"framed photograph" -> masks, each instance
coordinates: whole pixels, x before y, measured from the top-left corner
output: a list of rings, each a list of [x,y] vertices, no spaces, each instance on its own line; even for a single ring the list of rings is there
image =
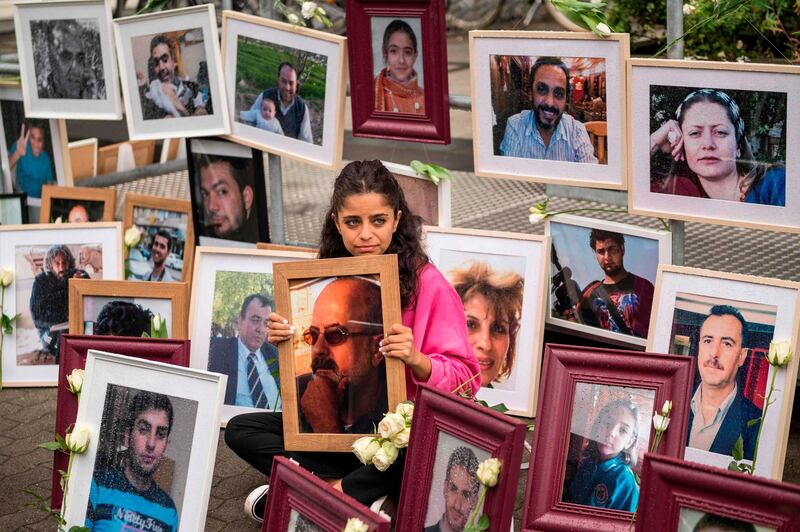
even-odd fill
[[[188,338],[187,329],[187,309],[188,285],[184,283],[168,283],[74,279],[69,282],[70,311],[69,316],[69,333],[74,334],[138,337],[151,332],[151,319],[159,314],[166,322],[168,338]]]
[[[535,399],[540,368],[544,321],[544,303],[547,292],[546,275],[549,249],[547,237],[533,235],[463,229],[449,229],[425,227],[428,256],[453,286],[463,303],[469,340],[481,368],[479,398],[491,404],[505,403],[511,414],[533,417],[536,411]]]
[[[214,4],[202,5],[114,19],[114,27],[125,110],[130,140],[176,138],[192,136],[200,137],[230,133],[230,127],[220,60],[220,52]]]
[[[108,526],[135,528],[147,521],[164,530],[201,530],[205,523],[219,433],[218,425],[219,413],[226,377],[220,374],[91,350],[87,353],[85,382],[75,424],[93,427],[87,452],[75,456],[68,486],[65,517],[68,528],[77,525],[93,529]]]
[[[385,358],[379,351],[379,343],[394,323],[401,323],[400,300],[396,256],[381,255],[316,260],[273,264],[273,271],[277,313],[285,317],[295,328],[294,338],[279,345],[280,374],[283,409],[284,442],[287,450],[316,450],[350,452],[352,443],[359,437],[371,434],[385,414],[406,398],[405,365],[397,359]]]
[[[0,225],[18,225],[28,223],[28,210],[26,202],[27,198],[27,194],[23,193],[10,193],[6,194],[0,194]]]
[[[11,226],[0,226],[0,266],[14,271],[13,283],[6,288],[4,310],[10,316],[20,315],[13,326],[14,332],[4,337],[2,357],[2,383],[3,387],[18,386],[52,386],[56,384],[59,355],[59,337],[69,329],[69,302],[68,279],[73,278],[120,280],[123,274],[122,249],[122,226],[118,221],[75,225],[34,224]]]
[[[66,377],[75,369],[85,367],[88,349],[107,350],[112,349],[123,355],[162,362],[178,366],[187,367],[189,362],[190,340],[152,338],[108,337],[62,334],[61,339],[56,408],[56,416],[55,433],[63,435],[69,426],[74,423],[77,415],[78,403],[76,396],[68,390]],[[59,470],[67,471],[69,458],[65,453],[54,453],[51,504],[51,508],[60,508],[63,495]]]
[[[40,214],[40,223],[81,223],[113,220],[116,207],[116,188],[66,187],[45,184],[42,188],[42,200]]]
[[[417,175],[410,166],[381,161],[394,176],[402,189],[407,203],[414,214],[422,218],[423,224],[431,226],[452,227],[452,209],[451,205],[452,191],[452,185],[449,179],[442,180],[437,184],[426,177]]]
[[[450,124],[446,50],[445,2],[438,0],[406,0],[398,2],[379,0],[348,0],[346,4],[349,53],[350,90],[352,97],[353,136],[443,144],[450,144]]]
[[[0,140],[0,161],[4,178],[3,185],[6,192],[26,192],[28,204],[38,206],[42,193],[42,186],[46,184],[72,186],[72,179],[65,121],[49,119],[34,119],[27,117],[24,109],[20,85],[15,83],[0,83],[0,126],[2,133]]]
[[[478,517],[483,513],[488,515],[492,530],[508,530],[511,525],[523,447],[527,429],[525,423],[451,394],[445,393],[425,384],[420,384],[415,398],[413,427],[404,469],[404,478],[414,478],[413,482],[403,482],[398,509],[397,531],[442,530],[463,530],[474,511]],[[482,507],[478,507],[480,487],[476,474],[479,464],[490,457],[500,459],[501,468],[497,486],[488,490]]]
[[[260,250],[281,251],[290,251],[306,253],[311,253],[315,258],[318,253],[318,249],[316,248],[301,246],[266,243],[267,242],[260,242],[256,244],[256,249]]]
[[[610,189],[627,189],[625,79],[625,62],[629,55],[629,35],[616,33],[604,38],[588,33],[541,31],[472,31],[469,37],[473,110],[472,115],[474,136],[473,141],[475,173],[482,176]]]
[[[741,434],[745,460],[752,460],[755,445],[762,451],[754,474],[780,480],[783,471],[798,365],[797,356],[775,375],[774,403],[763,419],[764,402],[773,371],[766,358],[771,340],[787,340],[797,346],[799,322],[800,283],[773,279],[660,264],[647,347],[648,351],[688,356],[697,360],[685,455],[687,460],[725,468],[732,459],[732,449]],[[727,409],[718,423],[702,414],[718,408]]]
[[[800,232],[800,183],[793,173],[800,163],[800,154],[786,149],[799,143],[800,101],[800,66],[748,64],[746,69],[720,62],[634,59],[628,63],[628,99],[631,139],[630,161],[632,181],[629,193],[629,211],[634,214],[760,228],[777,231]]]
[[[743,531],[754,532],[787,532],[800,528],[800,488],[795,484],[783,483],[687,462],[664,456],[648,454],[644,458],[640,510],[636,520],[636,530],[640,532],[659,529],[683,532]]]
[[[318,532],[324,531],[343,530],[349,518],[357,518],[366,524],[370,532],[390,532],[390,520],[374,512],[351,497],[333,488],[327,483],[288,458],[281,456],[275,456],[270,477],[270,492],[266,502],[265,515],[271,516],[263,523],[262,532],[283,532],[288,530]]]
[[[282,411],[278,349],[267,341],[267,317],[276,307],[273,268],[276,263],[315,258],[314,252],[245,250],[232,248],[218,248],[199,246],[197,250],[189,316],[189,325],[192,341],[191,367],[227,374],[228,380],[221,416],[223,425],[236,414],[260,411]],[[241,373],[251,375],[251,368],[256,369],[252,379],[240,383],[237,376]]]
[[[125,194],[125,205],[123,225],[126,229],[135,225],[143,231],[141,240],[129,253],[130,274],[127,280],[138,280],[163,282],[176,281],[189,281],[191,276],[195,242],[191,202],[172,198],[151,196],[129,192]]]
[[[269,232],[263,154],[258,150],[225,140],[192,138],[186,140],[188,166],[195,238],[199,245],[253,246],[256,242],[269,242]]]
[[[222,28],[223,55],[226,89],[232,96],[227,105],[232,119],[231,138],[248,146],[336,170],[340,165],[342,156],[345,88],[345,37],[232,11],[223,11]]]
[[[58,0],[14,3],[14,19],[26,116],[33,118],[116,120],[122,119],[122,107],[119,89],[117,66],[111,32],[111,6],[102,0]]]
[[[672,264],[672,234],[668,231],[648,229],[632,225],[570,215],[559,215],[546,221],[544,233],[551,237],[550,273],[550,303],[546,318],[547,324],[599,340],[644,348],[649,326],[657,270],[659,263]]]
[[[692,358],[617,350],[549,344],[545,348],[543,373],[539,388],[539,406],[526,493],[522,530],[562,530],[566,528],[589,530],[628,531],[639,500],[639,484],[634,475],[641,475],[640,457],[650,449],[655,432],[652,427],[652,416],[669,399],[673,404],[669,428],[664,432],[658,448],[659,454],[682,458],[694,363]]]

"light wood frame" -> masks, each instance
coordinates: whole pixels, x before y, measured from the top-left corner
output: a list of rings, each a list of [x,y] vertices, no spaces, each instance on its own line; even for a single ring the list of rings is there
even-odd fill
[[[629,161],[630,185],[628,193],[628,210],[632,214],[789,232],[800,232],[800,152],[790,149],[800,143],[800,66],[790,65],[747,64],[746,69],[736,63],[651,59],[630,59],[627,63],[627,82],[628,130],[630,138]],[[650,89],[652,85],[674,86],[678,89],[712,87],[724,90],[740,90],[768,92],[785,92],[787,96],[785,132],[786,136],[785,185],[785,207],[660,193],[650,191]]]
[[[155,145],[156,141],[153,139],[148,140],[130,141],[125,141],[105,146],[98,149],[97,156],[97,171],[102,175],[116,173],[119,164],[120,150],[125,144],[130,145],[134,159],[134,168],[146,166],[154,163]]]
[[[4,313],[14,316],[23,310],[17,308],[17,291],[21,275],[14,265],[16,259],[15,248],[22,245],[39,246],[50,246],[62,243],[73,244],[99,243],[103,245],[103,278],[111,280],[119,280],[123,277],[124,263],[122,259],[123,235],[121,222],[96,222],[83,224],[42,224],[4,225],[0,226],[0,267],[13,268],[15,280],[5,291]],[[4,341],[2,358],[3,370],[3,387],[44,387],[57,385],[58,365],[40,365],[20,366],[16,365],[16,346],[17,322],[13,335],[7,335]]]
[[[266,242],[258,242],[256,245],[256,249],[260,250],[281,251],[311,253],[315,256],[318,252],[318,249],[309,247],[280,244],[274,244]]]
[[[73,181],[77,181],[98,175],[97,174],[98,162],[98,137],[94,137],[85,139],[74,141],[68,143],[68,150],[70,154],[70,165]],[[88,173],[84,170],[88,170]]]
[[[548,218],[545,222],[545,234],[551,237],[552,244],[557,253],[556,242],[553,238],[551,224],[555,223],[587,229],[587,238],[578,242],[579,246],[587,248],[585,260],[595,261],[594,253],[589,246],[588,231],[595,229],[620,233],[625,237],[633,237],[656,241],[656,257],[652,264],[653,285],[655,285],[658,263],[672,264],[672,235],[670,231],[651,229],[633,225],[567,214]],[[554,298],[552,277],[559,271],[553,262],[557,255],[552,255],[548,278],[550,278],[549,303],[545,321],[548,326],[558,330],[596,340],[617,344],[621,346],[645,349],[646,337],[638,337],[575,322],[553,316],[553,302]],[[562,267],[570,267],[570,260],[565,261],[563,253],[557,258]],[[602,269],[597,265],[597,277],[602,281],[604,277]],[[574,261],[577,257],[565,257]],[[586,287],[579,285],[581,291]],[[572,273],[575,269],[573,261]],[[583,294],[577,293],[579,298]],[[629,259],[628,266],[632,265]],[[588,254],[592,255],[590,260]]]
[[[401,317],[397,259],[395,255],[381,255],[313,260],[304,262],[275,264],[273,270],[277,312],[292,323],[293,311],[290,299],[290,281],[324,278],[371,275],[379,276],[384,334],[395,324],[401,323]],[[291,340],[279,344],[281,388],[284,409],[283,422],[285,447],[289,450],[305,450],[350,452],[352,443],[363,434],[301,433],[299,425],[299,401],[297,395],[295,359]],[[405,365],[398,359],[387,357],[385,366],[389,412],[393,411],[397,404],[406,399]],[[295,330],[295,336],[302,336],[303,331]]]
[[[773,335],[773,340],[789,340],[795,352],[800,332],[800,283],[783,280],[663,264],[659,265],[646,351],[668,353],[677,293],[689,293],[694,296],[730,300],[745,301],[752,304],[764,304],[777,307]],[[798,357],[794,356],[787,367],[778,370],[775,383],[777,396],[773,396],[774,404],[763,421],[762,438],[771,434],[773,439],[769,446],[762,440],[760,447],[760,456],[755,475],[781,480],[783,472],[798,369]],[[690,461],[726,468],[731,457],[687,447],[685,457]],[[770,375],[776,370],[767,365]]]
[[[52,185],[44,185],[42,188],[42,202],[40,212],[40,223],[50,223],[52,204],[54,199],[78,200],[83,201],[100,201],[104,202],[103,214],[102,219],[96,221],[113,221],[116,208],[116,188],[111,187],[107,188],[77,187],[64,187]]]
[[[275,263],[316,258],[316,253],[309,250],[298,251],[292,250],[254,249],[227,247],[196,246],[189,310],[189,332],[192,339],[191,352],[191,367],[202,369],[209,369],[213,303],[215,288],[215,274],[223,268],[228,271],[239,271],[245,273],[271,273]],[[228,420],[235,415],[244,413],[261,412],[265,410],[223,403],[220,421],[222,427],[226,426]]]
[[[83,324],[84,304],[84,297],[89,296],[130,298],[137,297],[155,299],[168,299],[171,303],[171,314],[169,324],[171,328],[170,338],[179,339],[188,338],[187,304],[188,292],[188,283],[168,283],[137,281],[94,280],[82,279],[70,279],[69,286],[70,307],[69,312],[69,334],[84,334]]]
[[[423,222],[427,225],[443,227],[452,227],[452,186],[451,179],[440,180],[439,184],[434,184],[429,178],[419,175],[409,166],[385,161],[381,161],[388,170],[394,174],[396,178],[401,177],[410,178],[420,180],[431,184],[436,187],[437,193],[436,205],[438,216],[436,220],[425,220],[423,216]],[[420,215],[420,210],[410,203],[408,194],[404,194],[406,197],[406,201],[414,215]],[[400,178],[397,182],[401,182]]]
[[[125,208],[124,206],[123,226],[126,230],[134,224],[134,208],[148,208],[188,214],[187,226],[184,230],[185,239],[182,259],[183,265],[181,280],[190,284],[194,257],[195,241],[191,202],[187,200],[178,200],[170,198],[127,192],[124,197]]]
[[[546,311],[547,291],[549,287],[547,274],[550,254],[550,239],[546,236],[504,232],[424,226],[428,256],[447,279],[451,265],[446,267],[440,256],[442,249],[470,254],[476,259],[483,257],[494,272],[507,272],[512,271],[523,278],[523,297],[518,330],[515,334],[516,350],[513,369],[507,381],[515,384],[513,389],[505,389],[502,382],[493,381],[493,388],[481,387],[477,397],[491,404],[504,403],[508,408],[508,414],[532,417],[536,416],[538,391],[544,333],[544,316]],[[499,265],[501,257],[524,261],[523,272]],[[458,264],[459,269],[465,265],[463,261]]]
[[[230,96],[227,105],[231,120],[230,140],[261,150],[295,159],[329,169],[336,170],[341,166],[344,130],[345,92],[345,74],[347,70],[347,60],[345,47],[346,39],[337,35],[237,12],[227,10],[222,13],[222,59],[226,89]],[[239,34],[280,46],[310,51],[327,56],[326,81],[322,144],[318,145],[260,130],[236,120],[236,54],[238,47],[236,38]]]
[[[472,66],[470,79],[473,108],[472,114],[474,166],[476,175],[496,178],[610,189],[624,189],[628,187],[626,110],[625,101],[626,77],[625,62],[629,56],[629,35],[617,32],[602,38],[590,32],[518,31],[472,31],[469,35],[470,62]],[[608,164],[567,162],[494,155],[493,132],[491,127],[496,119],[492,112],[491,84],[489,58],[493,55],[517,55],[533,57],[553,56],[560,57],[603,57],[606,62],[606,105],[609,133]],[[619,91],[615,97],[609,97],[615,91]]]

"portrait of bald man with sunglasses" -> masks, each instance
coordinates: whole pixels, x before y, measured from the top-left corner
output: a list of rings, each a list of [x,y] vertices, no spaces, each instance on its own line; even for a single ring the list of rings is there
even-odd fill
[[[372,433],[388,408],[385,360],[378,347],[383,335],[380,285],[362,278],[347,277],[334,280],[323,289],[314,303],[310,327],[303,332],[303,338],[311,347],[311,372],[297,377],[297,395],[300,399],[300,432],[331,433]]]

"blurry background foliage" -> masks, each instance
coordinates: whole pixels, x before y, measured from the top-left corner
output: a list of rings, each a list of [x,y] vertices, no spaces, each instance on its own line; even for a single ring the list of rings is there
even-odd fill
[[[767,60],[785,61],[784,57],[793,61],[800,61],[800,0],[685,0],[684,5],[684,31],[689,32],[685,37],[685,56],[695,58],[762,61]],[[633,54],[653,53],[666,43],[666,0],[651,1],[637,0],[611,0],[608,11],[608,20],[616,31],[631,32]]]
[[[237,318],[244,300],[249,294],[260,293],[272,302],[272,307],[274,311],[274,291],[272,274],[224,271],[217,271],[216,275],[212,308],[212,317],[211,336],[235,337],[237,333]]]

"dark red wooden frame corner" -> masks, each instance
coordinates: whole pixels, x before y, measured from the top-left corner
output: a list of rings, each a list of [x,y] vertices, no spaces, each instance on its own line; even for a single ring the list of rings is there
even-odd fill
[[[674,402],[669,429],[665,431],[658,450],[659,454],[683,458],[687,431],[689,402],[691,397],[695,363],[693,357],[645,353],[618,349],[606,349],[550,344],[545,346],[542,378],[539,387],[539,406],[526,491],[522,530],[563,530],[572,529],[629,532],[632,513],[623,511],[598,508],[561,502],[571,421],[571,415],[576,383],[591,383],[655,390],[654,409],[659,410],[666,399]],[[650,438],[651,443],[654,432],[651,427]]]
[[[775,528],[777,532],[790,532],[800,530],[800,486],[730,471],[668,457],[646,454],[643,461],[641,490],[635,528],[637,532],[657,530],[677,530],[681,507],[688,508]]]
[[[396,532],[418,532],[424,528],[433,473],[439,432],[443,431],[488,452],[503,463],[497,486],[488,490],[484,505],[484,512],[489,516],[492,530],[509,530],[512,518],[522,455],[527,428],[525,423],[452,394],[445,393],[426,385],[420,385],[416,396],[411,435],[404,468],[404,477],[397,515]]]
[[[343,530],[348,518],[357,517],[366,524],[370,532],[390,532],[390,521],[366,507],[353,498],[333,488],[326,482],[285,457],[278,456],[274,459],[271,472],[269,490],[265,510],[265,518],[261,532],[286,532],[292,509],[311,520],[325,531],[336,532]]]
[[[451,143],[449,116],[449,97],[446,43],[446,25],[444,17],[444,0],[346,0],[350,92],[352,108],[352,136],[443,144]],[[420,40],[422,44],[426,116],[374,111],[374,82],[372,48],[371,17],[419,17],[421,22],[421,33]]]
[[[190,354],[190,340],[104,336],[65,334],[60,338],[60,358],[58,376],[55,433],[63,436],[68,426],[76,421],[78,406],[77,398],[68,390],[66,377],[76,368],[85,368],[87,352],[92,349],[120,354],[184,367],[188,367]],[[53,464],[51,506],[60,509],[63,495],[60,483],[59,469],[66,471],[68,464],[68,455],[55,451]]]

